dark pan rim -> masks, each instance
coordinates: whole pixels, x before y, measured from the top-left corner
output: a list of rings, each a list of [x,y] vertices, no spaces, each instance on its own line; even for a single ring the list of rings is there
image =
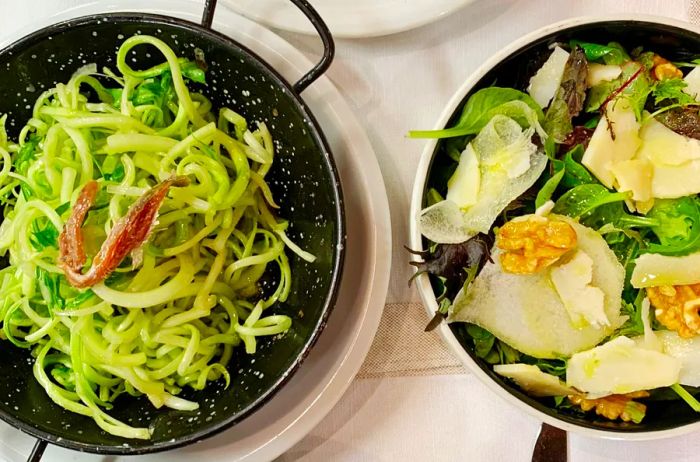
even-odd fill
[[[319,338],[336,303],[342,276],[346,244],[346,227],[342,187],[336,164],[333,159],[330,148],[317,120],[308,106],[283,76],[254,52],[237,41],[213,29],[207,29],[196,23],[186,20],[157,14],[118,12],[87,15],[53,24],[26,35],[0,50],[0,54],[13,55],[16,51],[41,42],[72,27],[93,24],[97,27],[103,21],[139,24],[174,26],[188,28],[225,47],[238,49],[273,79],[273,84],[283,89],[291,98],[306,119],[306,126],[317,144],[321,148],[327,169],[331,174],[332,187],[336,206],[336,238],[333,251],[334,262],[329,290],[324,302],[322,314],[298,356],[274,384],[251,404],[220,423],[205,427],[186,436],[144,446],[111,446],[79,442],[54,435],[28,424],[11,414],[0,410],[0,419],[27,434],[55,445],[83,452],[114,455],[141,455],[175,449],[198,442],[230,428],[252,414],[276,395],[298,370]],[[125,443],[131,440],[124,439]]]
[[[451,349],[461,349],[456,354],[468,370],[472,371],[482,383],[511,405],[546,423],[590,437],[627,440],[649,440],[682,435],[681,431],[687,432],[700,427],[700,420],[654,429],[633,426],[625,427],[605,427],[571,417],[534,399],[492,371],[492,367],[476,356],[474,349],[466,347],[459,341],[449,324],[444,324],[438,330]],[[482,83],[487,74],[502,63],[528,51],[534,44],[553,39],[562,34],[585,30],[594,27],[646,27],[662,32],[669,32],[686,35],[696,35],[700,41],[700,30],[692,24],[670,18],[657,17],[646,15],[617,14],[600,17],[584,17],[567,19],[534,30],[514,40],[514,44],[518,44],[517,48],[512,45],[507,46],[501,51],[494,53],[492,58],[486,61],[467,77],[462,92],[454,94],[446,107],[456,104],[449,113],[443,113],[439,119],[447,124],[458,117],[461,110],[467,100]],[[431,168],[440,148],[440,143],[438,139],[430,152],[430,156],[421,186],[421,203],[424,199],[429,181]],[[423,302],[429,311],[435,300],[435,295],[428,282],[427,291],[419,288]],[[424,238],[417,232],[418,241],[424,242]],[[466,353],[467,358],[459,357],[461,352]],[[412,218],[411,228],[416,226]],[[416,244],[417,240],[412,238],[412,244]]]

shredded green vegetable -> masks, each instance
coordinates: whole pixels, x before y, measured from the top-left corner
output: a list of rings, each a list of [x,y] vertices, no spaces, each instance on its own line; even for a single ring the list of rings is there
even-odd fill
[[[67,83],[58,84],[38,97],[31,117],[14,144],[4,131],[5,117],[0,120],[0,202],[4,208],[4,220],[0,226],[0,252],[9,257],[10,264],[0,271],[0,336],[17,346],[33,350],[35,377],[55,403],[70,411],[92,417],[104,431],[126,438],[150,439],[149,429],[132,427],[107,415],[119,395],[146,395],[154,406],[193,411],[199,404],[176,397],[185,386],[197,390],[220,378],[231,381],[226,368],[235,347],[242,343],[247,353],[256,353],[256,337],[281,334],[291,328],[290,316],[264,314],[275,303],[285,301],[290,291],[290,266],[284,250],[288,248],[310,262],[315,258],[295,245],[286,235],[287,222],[276,218],[272,210],[277,208],[265,178],[275,156],[271,136],[263,122],[254,131],[243,117],[226,107],[214,115],[211,103],[204,95],[189,90],[184,79],[204,83],[204,73],[192,62],[179,57],[159,38],[135,35],[124,42],[117,54],[119,76],[106,69],[98,75],[95,64],[80,68]],[[69,285],[59,266],[58,237],[84,184],[95,178],[101,189],[83,227],[88,265],[111,229],[135,200],[156,184],[174,174],[189,176],[190,185],[172,189],[160,207],[158,220],[149,239],[139,252],[133,253],[107,279],[82,292]],[[158,48],[167,62],[146,70],[133,70],[126,62],[131,48],[147,44]],[[269,267],[280,274],[273,294],[264,295],[258,282]]]

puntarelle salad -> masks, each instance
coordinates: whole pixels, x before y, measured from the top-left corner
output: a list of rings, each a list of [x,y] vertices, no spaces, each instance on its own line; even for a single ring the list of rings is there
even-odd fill
[[[429,273],[440,306],[428,330],[447,318],[457,336],[500,375],[509,378],[527,394],[572,414],[595,412],[604,419],[641,423],[652,400],[682,399],[700,413],[700,403],[693,396],[700,388],[700,70],[700,60],[674,63],[648,49],[625,50],[619,43],[598,44],[575,41],[553,45],[549,56],[523,90],[494,86],[477,90],[467,100],[454,126],[443,130],[410,132],[412,137],[441,138],[418,223],[429,245],[417,267],[417,274]]]
[[[150,439],[151,429],[128,426],[107,414],[121,395],[146,396],[154,406],[188,411],[198,409],[198,403],[177,396],[185,388],[201,390],[210,382],[224,378],[227,387],[230,380],[226,367],[238,345],[252,355],[256,350],[256,337],[285,333],[293,323],[289,316],[265,312],[278,302],[285,301],[291,289],[287,248],[309,262],[315,260],[286,237],[287,222],[274,216],[277,206],[265,178],[274,160],[274,144],[264,122],[251,127],[243,117],[227,107],[214,112],[212,104],[203,94],[188,89],[187,82],[205,84],[204,57],[196,52],[194,61],[178,57],[162,40],[140,34],[124,41],[117,53],[118,74],[91,64],[78,69],[69,81],[43,92],[34,105],[33,114],[15,141],[7,138],[4,116],[0,132],[0,198],[4,218],[0,227],[0,250],[9,263],[0,272],[0,338],[33,352],[35,377],[53,401],[67,410],[91,417],[104,431],[126,438]],[[147,44],[158,48],[167,62],[145,70],[133,70],[126,62],[131,49]]]

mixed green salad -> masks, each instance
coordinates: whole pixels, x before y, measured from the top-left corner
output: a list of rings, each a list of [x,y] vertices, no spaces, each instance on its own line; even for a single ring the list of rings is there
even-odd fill
[[[410,132],[412,137],[441,139],[418,220],[428,248],[413,263],[418,275],[428,273],[440,307],[427,330],[446,320],[465,346],[529,395],[571,414],[595,413],[603,419],[639,423],[644,419],[648,403],[656,399],[682,399],[700,413],[700,404],[694,396],[700,386],[700,104],[700,61],[672,62],[652,50],[623,48],[619,43],[598,44],[574,41],[552,45],[546,60],[522,89],[490,86],[472,93],[452,126],[443,130]]]

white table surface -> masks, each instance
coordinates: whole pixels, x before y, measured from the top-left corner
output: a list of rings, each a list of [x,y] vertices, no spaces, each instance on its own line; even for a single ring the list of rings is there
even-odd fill
[[[404,138],[408,129],[431,127],[451,95],[481,62],[514,39],[543,25],[569,17],[621,12],[647,13],[687,19],[691,0],[477,0],[474,4],[439,22],[411,31],[383,38],[338,42],[336,60],[328,73],[365,126],[379,159],[388,189],[394,231],[393,276],[387,303],[418,302],[418,294],[406,287],[409,271],[403,244],[408,242],[407,214],[415,167],[422,149],[422,142]],[[279,460],[284,461],[459,461],[528,461],[540,425],[536,420],[509,406],[489,391],[470,374],[464,372],[450,375],[430,376],[402,376],[397,372],[385,377],[357,379],[337,406],[315,430]],[[574,436],[570,437],[570,458],[571,462],[626,461],[700,461],[700,433],[685,437],[653,442],[632,443],[596,440]],[[0,39],[29,24],[38,14],[48,15],[90,0],[0,0]],[[284,37],[312,57],[321,49],[316,39],[282,32]]]

